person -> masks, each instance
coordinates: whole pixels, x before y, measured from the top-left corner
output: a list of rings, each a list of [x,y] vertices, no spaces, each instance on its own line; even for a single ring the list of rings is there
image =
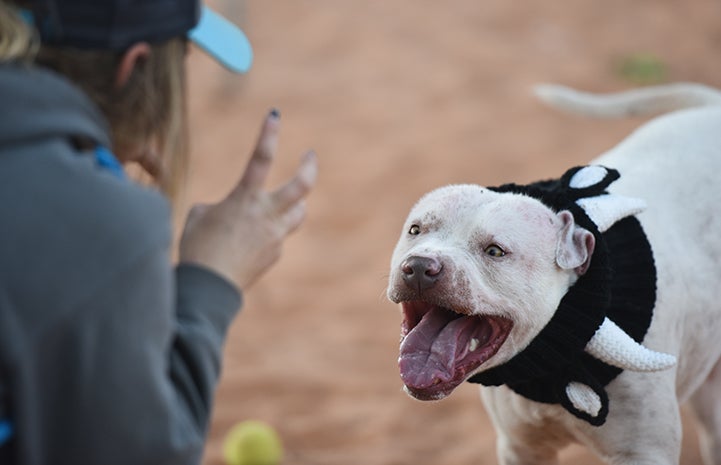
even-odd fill
[[[196,43],[229,68],[245,72],[251,63],[251,50],[243,33],[195,0],[44,0],[40,1],[0,0],[0,367],[0,464],[195,464],[201,461],[227,329],[241,307],[242,293],[279,259],[284,239],[302,223],[305,213],[304,200],[316,181],[317,161],[312,150],[302,156],[296,172],[276,190],[266,191],[263,185],[274,159],[280,127],[279,113],[273,109],[264,119],[255,148],[237,184],[221,202],[192,208],[182,234],[174,266],[171,245],[171,198],[181,188],[187,151],[184,86],[188,40]],[[137,163],[157,182],[149,187],[130,178],[125,167]]]

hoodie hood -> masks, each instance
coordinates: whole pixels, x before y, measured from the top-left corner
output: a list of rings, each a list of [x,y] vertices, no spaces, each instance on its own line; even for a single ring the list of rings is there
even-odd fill
[[[110,147],[109,129],[105,119],[99,110],[87,96],[77,87],[60,75],[49,70],[33,65],[0,65],[0,99],[3,116],[0,120],[0,148],[48,139],[71,137],[79,137],[89,139],[102,146]]]

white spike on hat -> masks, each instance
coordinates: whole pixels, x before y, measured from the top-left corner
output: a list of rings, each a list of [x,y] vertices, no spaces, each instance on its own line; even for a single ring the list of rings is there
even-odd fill
[[[670,368],[676,364],[675,356],[651,350],[638,343],[619,327],[609,318],[605,318],[602,324],[585,347],[585,351],[596,358],[608,364],[616,367],[633,371],[647,372],[660,371]]]
[[[637,214],[647,208],[644,200],[612,194],[607,194],[598,196],[581,198],[576,201],[602,233],[606,231],[615,223],[623,218]],[[581,169],[574,174],[569,181],[569,187],[576,189],[588,188],[600,183],[608,176],[609,170],[601,165],[591,165]]]
[[[640,199],[611,194],[601,196],[582,198],[575,202],[582,208],[597,227],[601,233],[605,232],[614,224],[623,218],[637,214],[643,211],[646,207],[646,202]]]

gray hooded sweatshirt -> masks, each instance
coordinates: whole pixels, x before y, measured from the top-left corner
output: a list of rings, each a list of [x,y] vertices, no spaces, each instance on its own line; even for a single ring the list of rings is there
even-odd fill
[[[200,463],[226,331],[241,304],[241,294],[233,285],[206,269],[190,265],[171,265],[171,224],[168,203],[159,193],[117,176],[101,165],[93,150],[78,150],[78,139],[109,147],[108,127],[98,110],[80,90],[55,73],[30,67],[0,65],[0,209],[0,423],[11,426],[11,437],[0,444],[0,463],[29,465],[52,464],[191,464]]]

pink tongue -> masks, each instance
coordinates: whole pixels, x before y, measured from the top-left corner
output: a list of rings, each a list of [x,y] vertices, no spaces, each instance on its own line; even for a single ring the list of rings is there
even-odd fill
[[[461,383],[466,374],[458,363],[468,354],[467,348],[472,337],[478,338],[481,346],[486,343],[492,331],[477,318],[460,316],[449,311],[436,307],[424,315],[420,323],[409,332],[401,344],[400,351],[399,366],[402,380],[409,388],[423,390],[436,386],[441,390],[445,390],[443,386],[450,382],[452,388]]]

